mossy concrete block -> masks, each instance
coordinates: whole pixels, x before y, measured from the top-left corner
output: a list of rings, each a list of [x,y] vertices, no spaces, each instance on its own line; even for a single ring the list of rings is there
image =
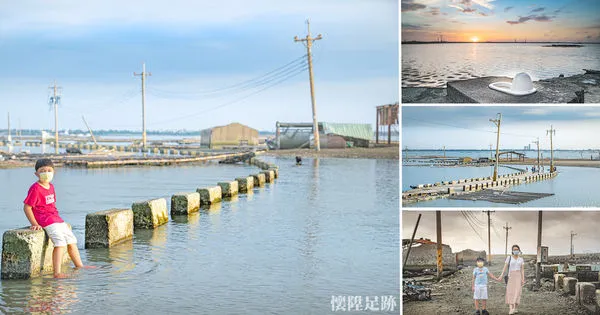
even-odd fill
[[[279,176],[279,169],[276,167],[271,167],[267,170],[275,172],[274,173],[274,177],[276,180]]]
[[[563,291],[571,295],[575,295],[576,287],[578,281],[577,278],[570,277],[566,277],[564,278],[563,279]]]
[[[171,215],[183,215],[188,214],[199,211],[200,205],[200,194],[197,192],[186,192],[182,193],[178,193],[173,195],[171,199]]]
[[[563,274],[554,274],[555,291],[562,290],[563,288],[563,281],[565,277],[565,275]]]
[[[85,234],[85,248],[107,248],[120,242],[128,240],[133,237],[133,211],[130,209],[112,209],[93,213],[86,215]]]
[[[265,174],[261,173],[257,174],[254,174],[252,175],[254,179],[254,186],[257,187],[264,187],[266,181]]]
[[[134,217],[134,227],[137,228],[152,229],[157,227],[168,222],[169,218],[168,219],[167,204],[166,199],[160,198],[156,199],[145,201],[136,202],[132,204],[132,208]]]
[[[212,187],[202,188],[198,188],[197,191],[199,193],[200,201],[200,205],[209,205],[215,203],[220,202],[222,198],[222,191],[220,186],[214,186]]]
[[[53,272],[52,255],[54,246],[52,242],[48,237],[44,230],[30,230],[28,226],[23,228],[10,230],[3,233],[1,267],[1,279],[29,279],[40,275],[45,272]],[[63,256],[63,264],[70,261],[69,255],[65,253]]]
[[[265,176],[265,181],[268,183],[273,183],[275,178],[274,177],[274,171],[271,170],[269,171],[260,172],[263,173]]]
[[[230,198],[238,194],[239,190],[237,181],[233,181],[229,182],[222,182],[218,183],[218,186],[220,186],[222,191],[222,197],[225,198]]]
[[[254,187],[254,178],[251,176],[247,177],[241,178],[236,178],[236,180],[238,183],[239,192],[242,193],[246,193]]]

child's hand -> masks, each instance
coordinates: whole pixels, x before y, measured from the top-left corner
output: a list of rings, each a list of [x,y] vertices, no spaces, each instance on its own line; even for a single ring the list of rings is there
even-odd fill
[[[29,229],[34,230],[40,230],[43,228],[39,225],[33,225],[29,227],[31,228]]]

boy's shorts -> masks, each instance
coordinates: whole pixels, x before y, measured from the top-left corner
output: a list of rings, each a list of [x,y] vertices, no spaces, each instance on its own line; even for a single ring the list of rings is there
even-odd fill
[[[477,300],[487,300],[488,298],[488,294],[487,285],[475,285],[474,292],[474,299]]]
[[[55,247],[64,247],[70,244],[76,244],[77,240],[69,227],[66,223],[62,222],[63,223],[56,223],[46,226],[44,229],[53,243]]]

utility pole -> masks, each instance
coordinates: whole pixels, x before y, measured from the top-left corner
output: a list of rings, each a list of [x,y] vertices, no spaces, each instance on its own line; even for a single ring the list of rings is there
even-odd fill
[[[312,109],[313,117],[313,131],[315,146],[316,151],[320,151],[320,143],[319,136],[318,123],[316,109],[316,105],[314,91],[313,73],[312,64],[312,55],[311,51],[312,47],[314,41],[323,39],[320,33],[316,38],[312,38],[310,32],[310,22],[311,21],[307,20],[308,33],[306,38],[299,39],[298,36],[293,37],[295,42],[303,42],[307,49],[308,66],[311,96]]]
[[[505,247],[505,256],[507,256],[507,247],[508,241],[507,243],[508,238],[508,234],[510,229],[511,229],[513,228],[508,226],[508,222],[506,222],[506,226],[502,227],[506,230]]]
[[[493,159],[492,150],[493,145],[491,144],[489,145],[490,149],[490,160],[492,160]]]
[[[403,268],[404,268],[408,259],[410,252],[416,233],[421,217],[422,214],[420,212],[416,223],[415,228],[412,235],[404,260],[403,264]]]
[[[12,141],[11,135],[10,120],[10,113],[9,111],[7,116],[8,122],[8,130],[7,128],[8,134],[7,140],[9,147]]]
[[[492,265],[491,246],[491,230],[490,228],[491,224],[491,220],[490,213],[496,211],[491,211],[487,210],[489,211],[484,211],[482,212],[486,212],[488,217],[488,265],[490,266]]]
[[[441,219],[441,211],[437,210],[439,211],[436,211],[436,221],[437,243],[437,279],[440,280],[442,279],[443,269],[443,261],[442,256],[443,258],[442,245],[442,240]]]
[[[49,88],[53,90],[53,96],[51,96],[49,103],[54,106],[55,122],[55,154],[59,153],[58,127],[57,107],[60,102],[61,98],[60,92],[61,88],[56,85],[56,81],[54,81],[54,85],[50,87]]]
[[[573,241],[573,237],[577,235],[575,232],[574,234],[572,230],[571,232],[571,247],[570,245],[571,258],[574,258],[574,250]]]
[[[537,162],[537,166],[538,174],[540,171],[540,147],[539,136],[536,141],[531,142],[534,143],[537,145],[537,151],[538,155]]]
[[[134,72],[134,76],[141,76],[142,96],[142,151],[145,152],[146,150],[146,133],[145,112],[145,80],[147,76],[151,76],[151,73],[146,73],[145,63],[143,63],[142,68],[142,73],[138,74]]]
[[[550,173],[553,173],[554,171],[553,151],[553,145],[552,138],[553,134],[555,135],[556,130],[554,129],[553,128],[552,124],[550,130],[547,130],[547,136],[548,134],[550,135],[551,153],[550,169]]]
[[[443,146],[443,150],[444,160],[446,159],[446,150],[445,146]]]
[[[499,160],[499,149],[500,129],[502,116],[501,112],[497,114],[497,119],[490,119],[490,121],[494,123],[497,127],[497,134],[496,155],[496,161],[494,169],[493,177],[493,181],[497,181],[498,170]]]
[[[542,229],[542,211],[538,211],[538,230],[537,247],[538,257],[536,265],[536,287],[539,288],[540,286],[540,281],[541,261],[541,249]]]

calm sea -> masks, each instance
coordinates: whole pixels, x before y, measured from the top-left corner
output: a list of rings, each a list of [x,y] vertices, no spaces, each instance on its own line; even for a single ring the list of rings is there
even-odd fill
[[[600,158],[600,150],[554,150],[554,159],[589,159],[593,158],[595,160]],[[468,157],[475,158],[486,157],[491,158],[496,151],[491,152],[488,150],[445,150],[445,157]],[[444,151],[440,150],[403,150],[402,155],[403,159],[413,159],[417,157],[433,156],[444,157]],[[524,154],[528,158],[537,158],[538,155],[537,150],[520,150],[516,149],[515,151]],[[550,150],[540,150],[540,156],[545,159],[549,159],[551,155]],[[517,159],[517,155],[513,155],[513,159]],[[510,151],[514,149],[506,149]]]
[[[296,167],[293,159],[266,159],[280,165],[280,176],[276,183],[194,215],[172,218],[168,224],[151,231],[136,231],[133,241],[108,249],[83,249],[85,214],[117,207],[129,207],[134,201],[171,196],[175,192],[187,191],[258,172],[257,168],[246,165],[223,165],[211,164],[171,168],[58,169],[55,179],[59,211],[65,220],[72,224],[84,261],[100,268],[74,273],[72,279],[58,280],[47,277],[21,281],[0,280],[0,313],[27,313],[42,309],[47,313],[108,314],[330,314],[332,296],[362,296],[367,297],[396,295],[396,314],[399,308],[399,160],[304,159],[304,165]],[[28,225],[22,210],[22,201],[34,178],[32,169],[0,170],[0,232]]]
[[[557,166],[559,175],[553,179],[524,184],[510,187],[511,191],[546,193],[551,193],[555,195],[517,205],[513,205],[480,201],[473,201],[440,199],[406,205],[408,207],[600,207],[600,197],[595,183],[600,176],[600,168],[568,167]],[[484,177],[491,176],[493,172],[493,167],[454,167],[402,166],[402,191],[409,190],[411,185],[423,184],[474,177]],[[513,173],[516,171],[505,167],[499,167],[499,174]],[[516,167],[524,168],[526,166],[510,165]]]
[[[446,82],[485,76],[506,76],[511,77],[520,72],[526,72],[535,80],[557,77],[561,74],[567,76],[584,73],[582,69],[600,69],[600,44],[586,44],[580,48],[570,48],[542,47],[547,44],[519,43],[508,43],[504,44],[488,43],[449,43],[445,44],[402,44],[402,87],[444,87]]]

